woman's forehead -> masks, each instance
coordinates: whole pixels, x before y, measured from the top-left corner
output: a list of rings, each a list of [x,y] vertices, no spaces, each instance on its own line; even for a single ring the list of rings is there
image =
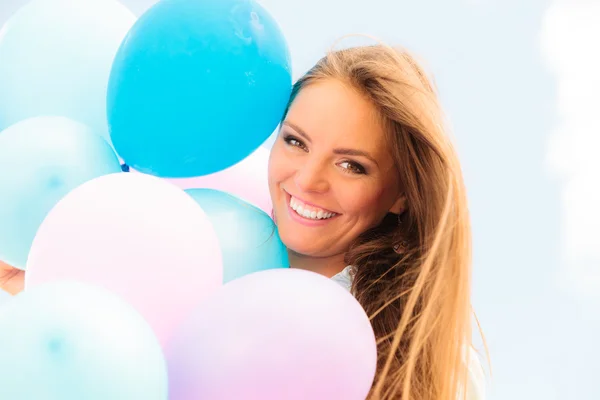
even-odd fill
[[[387,147],[384,126],[375,106],[356,90],[337,80],[330,79],[313,83],[301,89],[291,106],[286,119],[291,125],[303,131],[313,140],[335,144],[343,142],[345,146],[356,146],[378,153],[383,148]]]

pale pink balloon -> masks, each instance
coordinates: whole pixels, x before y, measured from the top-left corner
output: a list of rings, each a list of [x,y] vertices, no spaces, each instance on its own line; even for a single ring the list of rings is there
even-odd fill
[[[165,179],[183,189],[204,188],[209,188],[218,190],[232,194],[256,206],[271,216],[272,206],[268,185],[268,168],[269,150],[261,146],[247,157],[238,163],[224,170],[209,175],[191,178]],[[140,172],[130,169],[131,172]]]
[[[181,189],[156,177],[140,174],[116,173],[89,181],[70,192],[51,210],[37,232],[27,261],[26,289],[44,282],[62,279],[75,280],[99,284],[119,295],[135,307],[146,319],[153,328],[161,343],[165,343],[173,331],[199,303],[222,285],[223,274],[221,253],[217,236],[207,216],[194,200]]]
[[[368,317],[358,301],[344,288],[334,281],[316,273],[295,269],[276,269],[253,273],[229,282],[199,306],[181,326],[165,349],[169,373],[169,400],[222,399],[269,400],[365,400],[374,380],[377,358],[376,339]]]

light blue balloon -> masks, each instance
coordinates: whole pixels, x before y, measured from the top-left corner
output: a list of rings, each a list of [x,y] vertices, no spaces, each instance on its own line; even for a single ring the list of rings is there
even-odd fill
[[[163,177],[191,177],[205,175],[222,170],[242,160],[262,144],[279,123],[291,92],[291,59],[285,39],[276,22],[265,9],[253,0],[170,0],[158,2],[140,17],[126,38],[115,59],[108,90],[108,114],[111,139],[120,157],[129,165],[138,171]]]
[[[122,171],[119,161],[108,143],[101,137],[82,124],[63,117],[37,117],[20,122],[0,132],[0,259],[17,268],[24,269],[29,251],[37,230],[48,213],[61,198],[80,184],[97,177]]]
[[[154,400],[166,400],[168,390],[166,362],[157,338],[148,324],[130,305],[109,291],[89,284],[57,281],[30,288],[16,296],[0,308],[0,399],[13,400],[131,400],[135,399]]]
[[[110,142],[106,114],[106,96],[109,76],[114,57],[123,39],[136,19],[135,15],[115,0],[34,0],[19,9],[6,23],[0,35],[0,130],[22,120],[43,115],[60,115],[77,120],[89,126]]]
[[[1,307],[7,302],[11,299],[12,299],[12,295],[0,289],[0,307]],[[1,330],[1,326],[0,328]]]
[[[198,203],[209,218],[217,234],[223,255],[224,283],[261,270],[284,268],[290,268],[286,249],[280,239],[276,226],[272,220],[266,213],[234,196],[221,191],[210,189],[189,189],[185,191]]]

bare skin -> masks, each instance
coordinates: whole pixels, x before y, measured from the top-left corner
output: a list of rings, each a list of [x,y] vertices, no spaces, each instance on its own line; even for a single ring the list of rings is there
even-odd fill
[[[343,83],[335,80],[325,80],[308,86],[302,89],[292,104],[281,129],[279,136],[272,148],[269,163],[269,187],[280,237],[288,249],[290,267],[309,270],[330,277],[338,273],[345,267],[344,256],[352,242],[362,233],[379,224],[388,212],[400,214],[404,206],[404,200],[400,188],[394,162],[385,138],[385,130],[374,106],[357,92]],[[311,220],[301,216],[291,208],[300,205],[302,212],[312,211]]]
[[[0,289],[5,291],[12,295],[15,295],[24,290],[24,283],[25,271],[17,269],[1,261],[0,262]]]

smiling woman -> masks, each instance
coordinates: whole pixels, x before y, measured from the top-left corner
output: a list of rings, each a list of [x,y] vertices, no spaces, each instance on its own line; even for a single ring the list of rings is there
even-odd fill
[[[291,267],[310,270],[334,279],[352,292],[369,316],[378,342],[378,369],[369,399],[437,400],[482,399],[483,374],[478,358],[472,349],[471,326],[471,232],[466,193],[458,157],[445,132],[436,93],[423,71],[409,54],[381,45],[331,52],[295,84],[269,159],[269,189],[280,237],[287,248]],[[23,273],[0,263],[0,288],[17,293],[23,287]]]
[[[443,129],[442,114],[433,88],[423,71],[409,54],[381,45],[331,52],[295,84],[269,163],[269,187],[280,237],[288,249],[291,267],[310,270],[332,278],[352,291],[370,317],[378,342],[378,372],[371,394],[371,399],[437,400],[482,399],[483,371],[471,347],[470,302],[471,236],[465,189],[457,156]]]

